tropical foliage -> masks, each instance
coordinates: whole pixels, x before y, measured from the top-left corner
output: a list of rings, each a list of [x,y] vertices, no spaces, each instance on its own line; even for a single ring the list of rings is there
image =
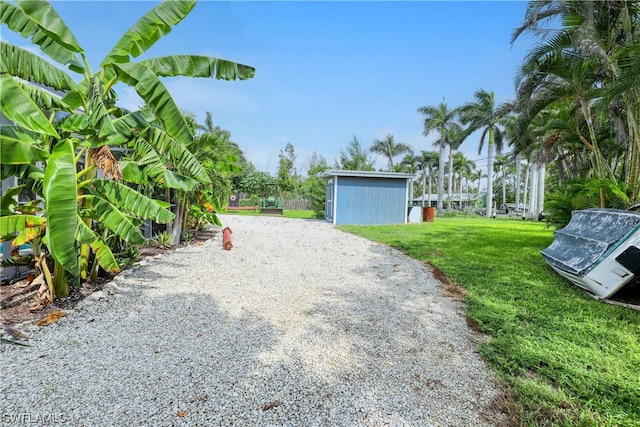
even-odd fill
[[[192,149],[200,147],[188,123],[160,78],[177,76],[204,77],[229,80],[252,78],[254,68],[221,59],[190,55],[175,55],[134,61],[187,16],[195,6],[195,1],[165,1],[154,7],[131,27],[107,54],[96,71],[90,67],[86,53],[52,5],[47,2],[18,0],[14,3],[0,2],[0,22],[10,30],[29,40],[41,50],[43,57],[2,40],[0,60],[1,113],[13,123],[0,128],[2,179],[14,177],[29,190],[35,201],[24,207],[7,201],[7,209],[0,220],[0,234],[3,240],[13,239],[14,246],[42,238],[54,267],[53,278],[47,276],[52,297],[68,294],[68,283],[95,277],[99,264],[105,271],[116,272],[119,267],[107,242],[111,236],[132,244],[145,242],[140,227],[143,218],[166,223],[182,212],[180,203],[171,213],[170,204],[180,200],[180,194],[212,183],[212,176]],[[118,106],[114,87],[118,82],[131,86],[146,103],[138,111],[129,111]],[[150,197],[153,188],[163,188],[170,199],[163,201]]]
[[[627,206],[640,201],[640,131],[638,122],[640,113],[640,1],[611,2],[603,1],[534,1],[529,3],[523,23],[513,34],[513,41],[529,32],[540,39],[525,59],[517,77],[518,85],[517,99],[515,104],[517,115],[515,148],[520,152],[533,152],[551,166],[550,173],[559,184],[555,190],[564,195],[565,202],[571,199],[578,180],[584,188],[598,188],[597,206],[605,207],[622,204]],[[582,203],[567,205],[568,208],[585,207]]]
[[[439,147],[438,180],[438,194],[437,209],[438,215],[442,215],[445,183],[446,148],[449,143],[459,146],[459,142],[461,128],[456,119],[459,113],[459,109],[450,109],[448,105],[444,101],[437,106],[424,106],[419,108],[418,111],[425,116],[423,133],[426,137],[433,131],[438,132],[438,139],[433,143]]]
[[[336,159],[335,164],[335,168],[341,170],[353,170],[370,171],[374,170],[374,162],[368,154],[367,150],[363,148],[357,137],[354,134],[352,139],[347,146],[345,150],[341,150],[339,159]]]

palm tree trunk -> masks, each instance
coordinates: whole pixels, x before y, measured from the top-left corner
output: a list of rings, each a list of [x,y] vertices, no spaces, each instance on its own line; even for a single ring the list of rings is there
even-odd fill
[[[425,171],[423,168],[422,173],[422,207],[426,206],[425,205],[426,179],[426,177]]]
[[[506,204],[506,179],[505,166],[503,163],[502,168],[502,184],[503,188],[502,195],[502,204],[505,210],[507,209]]]
[[[448,199],[447,210],[451,210],[452,199],[453,181],[453,160],[452,151],[453,151],[451,146],[449,146],[449,154],[448,177]]]
[[[628,161],[626,182],[632,190],[631,199],[631,203],[640,201],[640,130],[637,121],[635,120],[632,107],[629,107],[627,114],[628,115],[630,142],[627,157]]]
[[[537,201],[536,205],[538,210],[539,215],[543,214],[544,208],[545,179],[546,167],[544,163],[541,163],[538,169],[537,197]]]
[[[589,130],[590,142],[592,146],[592,150],[595,158],[597,174],[599,179],[604,179],[604,170],[602,162],[602,158],[601,153],[598,146],[592,119],[591,112],[590,108],[585,100],[581,98],[580,102],[587,125]],[[600,187],[600,208],[606,208],[606,202],[604,188]]]
[[[538,180],[537,179],[537,166],[534,161],[530,166],[530,176],[529,183],[530,181],[529,196],[528,213],[527,217],[530,219],[535,219],[535,215],[537,210],[536,204],[537,184]]]
[[[491,128],[489,131],[488,155],[487,174],[487,200],[486,217],[491,219],[493,212],[492,213],[493,206],[493,173],[492,175],[495,152],[495,147],[493,141],[493,131]]]
[[[515,206],[516,212],[519,212],[520,206],[520,198],[521,174],[522,172],[521,167],[521,163],[519,155],[516,155],[516,163],[515,192]]]
[[[432,174],[430,169],[429,176],[428,190],[429,196],[429,200],[428,198],[429,203],[428,206],[431,206],[432,184],[433,179]]]
[[[459,209],[460,211],[464,210],[462,208],[462,174],[460,174],[459,181]]]
[[[446,148],[444,143],[440,143],[439,156],[439,163],[438,186],[437,216],[442,215],[443,207],[444,186],[445,166],[446,152]]]

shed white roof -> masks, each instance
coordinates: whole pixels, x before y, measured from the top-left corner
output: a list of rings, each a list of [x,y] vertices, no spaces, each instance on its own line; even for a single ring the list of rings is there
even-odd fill
[[[326,177],[338,177],[343,176],[354,177],[377,178],[390,178],[407,179],[411,179],[415,178],[415,174],[411,174],[391,172],[367,171],[339,170],[326,170],[323,176]]]

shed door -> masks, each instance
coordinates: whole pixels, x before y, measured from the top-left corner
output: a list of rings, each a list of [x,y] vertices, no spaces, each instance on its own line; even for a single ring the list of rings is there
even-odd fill
[[[327,179],[326,193],[325,216],[326,220],[333,222],[333,210],[334,188],[334,179]]]

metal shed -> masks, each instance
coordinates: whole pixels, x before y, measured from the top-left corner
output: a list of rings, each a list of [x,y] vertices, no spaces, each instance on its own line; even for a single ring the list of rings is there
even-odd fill
[[[412,174],[384,172],[336,170],[325,171],[326,185],[327,185],[325,219],[334,224],[368,225],[399,224],[407,222],[410,181],[416,177]]]

